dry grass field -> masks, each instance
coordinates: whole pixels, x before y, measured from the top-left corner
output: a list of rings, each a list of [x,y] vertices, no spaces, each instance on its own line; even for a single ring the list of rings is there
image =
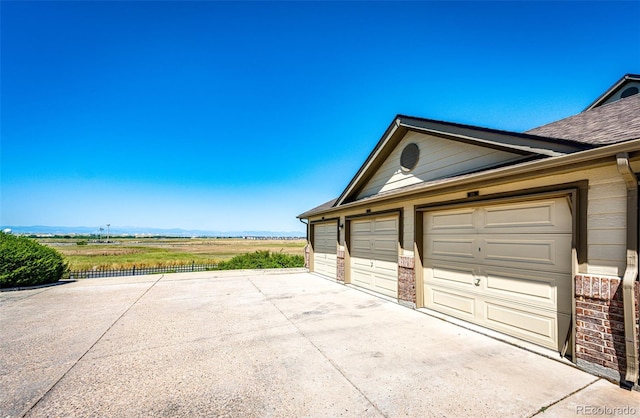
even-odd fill
[[[195,263],[200,264],[210,264],[229,259],[237,255],[259,251],[281,252],[286,254],[299,255],[304,255],[305,240],[291,240],[279,239],[257,240],[234,238],[113,238],[110,243],[94,243],[90,242],[83,246],[83,241],[72,238],[64,238],[54,239],[39,239],[39,241],[56,249],[62,254],[72,270],[81,270],[99,268],[121,268],[174,265]]]

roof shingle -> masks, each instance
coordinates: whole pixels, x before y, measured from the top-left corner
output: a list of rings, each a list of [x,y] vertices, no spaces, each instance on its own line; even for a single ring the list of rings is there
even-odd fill
[[[612,144],[640,138],[640,93],[626,98],[588,110],[573,116],[527,131],[525,133],[553,138],[567,139],[597,146]]]
[[[322,204],[301,214],[297,216],[297,218],[304,219],[317,213],[320,213],[333,207],[337,200],[337,198],[336,198]]]

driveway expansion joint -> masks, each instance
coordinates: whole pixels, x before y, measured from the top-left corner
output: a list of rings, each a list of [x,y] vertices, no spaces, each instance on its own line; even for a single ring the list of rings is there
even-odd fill
[[[346,375],[344,371],[317,346],[288,316],[275,304],[271,298],[267,297],[249,276],[247,279],[265,299],[267,301],[295,328],[297,332],[305,338],[331,365],[365,400],[382,416],[386,418],[388,417],[376,404],[372,399],[371,399]]]
[[[594,380],[581,387],[557,400],[548,404],[540,408],[538,411],[528,417],[531,418],[537,416],[544,412],[551,407],[576,394],[584,390],[590,386],[601,380],[601,378],[595,378]]]
[[[79,358],[52,384],[50,388],[35,401],[22,415],[23,418],[39,404],[68,374],[102,339],[113,327],[117,323],[128,313],[130,309],[134,306],[164,277],[164,273],[155,281],[123,312],[119,315],[117,319],[110,324],[107,328]]]

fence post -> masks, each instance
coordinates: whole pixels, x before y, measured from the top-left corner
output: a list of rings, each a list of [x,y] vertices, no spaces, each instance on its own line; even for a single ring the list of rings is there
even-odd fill
[[[191,272],[195,271],[194,270],[195,263],[196,262],[192,261]]]
[[[132,275],[135,276],[135,269],[136,271],[135,263],[132,268]]]

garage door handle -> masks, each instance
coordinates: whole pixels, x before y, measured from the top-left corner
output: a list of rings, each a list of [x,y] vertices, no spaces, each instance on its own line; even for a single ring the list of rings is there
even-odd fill
[[[480,278],[475,278],[474,285],[476,286],[480,286]]]

